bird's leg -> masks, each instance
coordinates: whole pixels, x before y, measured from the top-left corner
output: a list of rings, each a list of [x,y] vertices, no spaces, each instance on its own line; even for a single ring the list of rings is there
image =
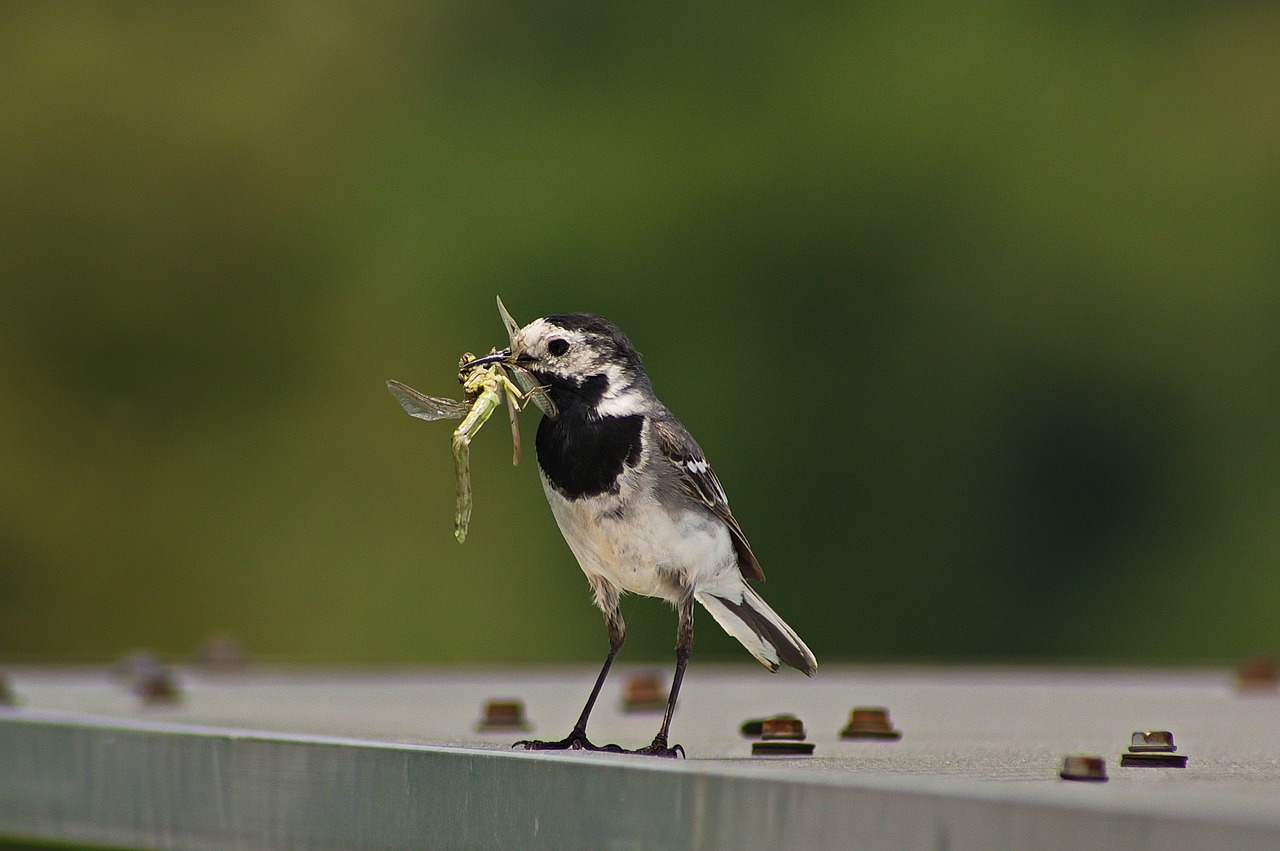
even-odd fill
[[[596,751],[623,752],[622,748],[615,744],[597,746],[586,738],[586,728],[589,718],[615,657],[625,642],[625,624],[617,604],[617,591],[596,587],[597,601],[605,611],[606,624],[609,636],[610,650],[587,701],[575,726],[567,737],[559,741],[522,740],[515,743],[512,747],[522,747],[527,750],[565,750],[570,749]]]
[[[668,757],[685,756],[683,747],[679,743],[668,747],[668,734],[685,670],[691,653],[693,633],[693,595],[689,594],[681,599],[678,608],[679,621],[676,653],[677,663],[667,705],[661,727],[651,744],[631,753]]]

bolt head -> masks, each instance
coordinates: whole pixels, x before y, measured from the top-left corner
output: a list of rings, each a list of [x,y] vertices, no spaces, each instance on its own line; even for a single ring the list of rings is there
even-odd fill
[[[173,706],[181,702],[182,692],[175,676],[169,668],[160,668],[140,675],[133,683],[132,690],[139,698],[145,707]]]
[[[517,699],[498,699],[486,701],[482,719],[478,726],[479,731],[499,731],[526,730],[530,727],[525,716],[525,712],[523,702]]]
[[[761,738],[766,741],[778,740],[802,741],[805,737],[805,731],[802,721],[798,718],[782,716],[764,719],[762,723]]]
[[[1242,693],[1253,694],[1273,693],[1280,689],[1280,667],[1274,659],[1263,657],[1257,657],[1246,660],[1239,665],[1236,671],[1237,690]]]
[[[667,694],[657,674],[648,673],[636,675],[627,681],[622,707],[623,712],[639,712],[664,710],[667,703]]]
[[[1106,762],[1102,757],[1093,755],[1069,755],[1064,758],[1062,768],[1059,775],[1063,780],[1094,782],[1103,782],[1107,780]]]
[[[765,719],[756,718],[745,721],[739,728],[741,735],[748,738],[758,738],[762,736]],[[789,713],[780,713],[770,717],[775,719],[782,718],[788,718],[793,719],[797,716]]]
[[[881,707],[855,707],[851,712],[849,722],[841,732],[841,739],[897,740],[901,738],[902,732],[894,728],[889,718],[888,709]]]
[[[1132,735],[1129,751],[1134,753],[1153,752],[1173,752],[1177,750],[1173,738],[1173,734],[1169,731],[1135,731]]]

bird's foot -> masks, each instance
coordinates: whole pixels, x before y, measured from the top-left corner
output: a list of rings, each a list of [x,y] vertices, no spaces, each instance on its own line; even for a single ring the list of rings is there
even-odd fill
[[[512,745],[513,748],[522,747],[526,750],[581,750],[603,752],[622,753],[626,751],[616,744],[597,745],[589,741],[586,737],[585,732],[574,730],[566,738],[557,741],[525,740],[518,741]]]
[[[645,755],[672,758],[679,757],[686,758],[684,750],[682,746],[678,744],[667,746],[665,739],[657,738],[651,744],[646,747],[626,752],[640,755]]]

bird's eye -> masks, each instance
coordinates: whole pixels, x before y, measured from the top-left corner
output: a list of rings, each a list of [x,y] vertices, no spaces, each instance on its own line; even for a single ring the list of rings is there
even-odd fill
[[[569,342],[562,338],[553,338],[548,341],[547,348],[550,354],[556,356],[562,355],[567,352],[570,347]]]

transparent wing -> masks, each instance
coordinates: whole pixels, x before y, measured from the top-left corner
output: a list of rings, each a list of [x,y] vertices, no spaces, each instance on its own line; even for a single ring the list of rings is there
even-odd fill
[[[519,410],[516,399],[509,392],[505,394],[512,436],[513,446],[513,457],[512,461],[513,465],[518,466],[521,459],[521,438],[518,418]]]
[[[513,365],[506,365],[507,370],[513,381],[523,394],[530,397],[538,408],[548,417],[553,420],[558,419],[559,415],[558,409],[540,383],[530,374],[526,371]]]
[[[509,337],[509,343],[513,351],[517,351],[519,338],[520,327],[506,309],[499,295],[497,298],[497,306],[503,323]]]
[[[523,394],[530,395],[537,407],[550,419],[558,419],[559,413],[557,408],[541,385],[528,372],[510,364],[505,364],[508,372]],[[520,327],[507,310],[499,295],[497,299],[497,306],[504,326],[508,334],[510,347],[513,353],[520,352]]]
[[[455,400],[428,396],[397,381],[389,380],[387,384],[388,389],[407,413],[411,416],[428,421],[433,421],[465,418],[471,409],[471,404]]]

